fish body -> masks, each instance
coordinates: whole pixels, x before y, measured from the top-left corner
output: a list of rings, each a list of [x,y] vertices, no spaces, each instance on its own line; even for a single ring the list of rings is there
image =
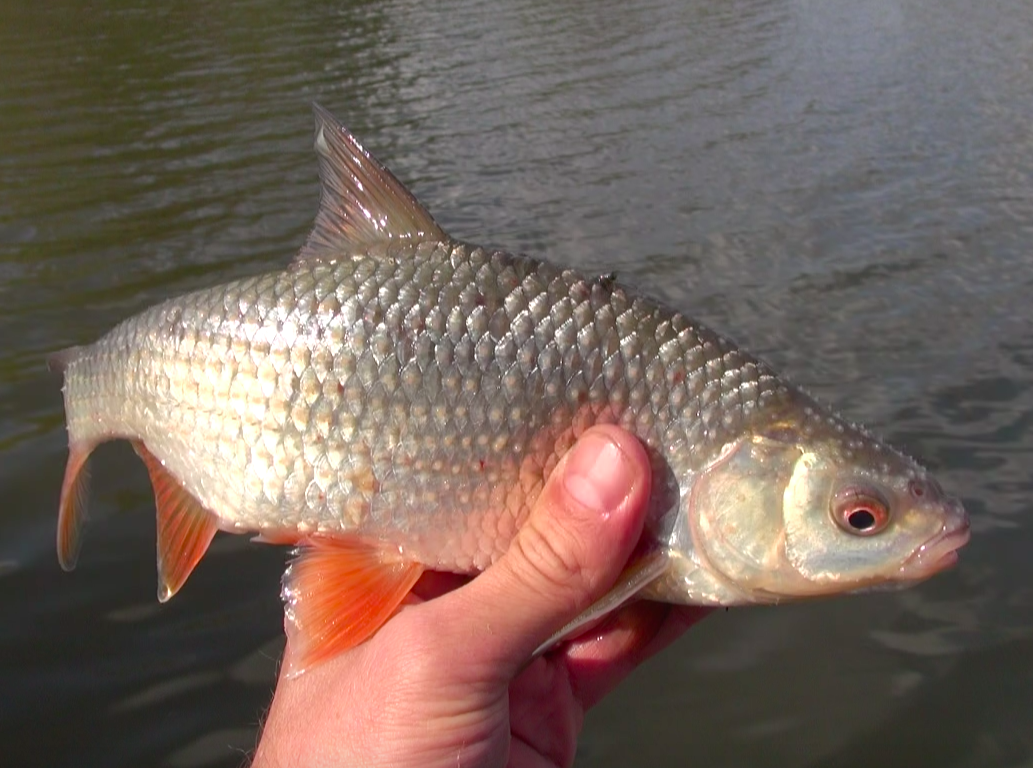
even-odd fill
[[[116,435],[141,441],[228,530],[362,535],[396,539],[424,564],[447,571],[470,572],[484,569],[505,550],[556,462],[584,429],[595,423],[616,423],[633,431],[661,456],[655,505],[674,507],[680,476],[705,468],[762,407],[792,401],[792,394],[765,366],[683,316],[623,290],[537,260],[457,243],[398,244],[385,249],[237,281],[165,302],[121,324],[65,368],[69,430],[77,440],[98,441]]]
[[[66,568],[75,564],[83,516],[87,457],[97,443],[128,438],[148,465],[158,504],[159,597],[166,600],[182,585],[217,530],[258,533],[266,541],[300,543],[308,547],[285,577],[288,625],[304,636],[318,635],[310,661],[359,642],[389,616],[424,568],[476,574],[505,552],[555,465],[581,433],[594,424],[615,423],[639,436],[651,456],[653,488],[643,545],[620,589],[588,613],[587,620],[637,595],[669,602],[727,605],[782,600],[917,581],[951,563],[969,535],[966,514],[918,464],[826,410],[758,360],[692,319],[605,277],[588,276],[532,258],[458,242],[444,233],[410,193],[326,112],[317,107],[316,147],[324,186],[320,212],[307,244],[287,268],[174,298],[125,321],[96,343],[59,352],[70,447],[58,532],[59,559]],[[328,639],[314,628],[342,624],[338,616],[305,610],[318,581],[341,562],[370,578],[343,578],[356,589],[385,592],[378,618]],[[333,610],[347,614],[347,584]]]

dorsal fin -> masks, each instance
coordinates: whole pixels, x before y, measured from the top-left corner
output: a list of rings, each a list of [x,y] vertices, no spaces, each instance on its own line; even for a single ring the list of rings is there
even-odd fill
[[[363,147],[354,136],[325,109],[315,103],[315,132],[314,147],[319,159],[319,171],[322,184],[320,206],[313,229],[294,263],[310,260],[333,260],[352,253],[366,251],[371,244],[392,241],[445,241],[449,239],[426,210],[398,179]]]

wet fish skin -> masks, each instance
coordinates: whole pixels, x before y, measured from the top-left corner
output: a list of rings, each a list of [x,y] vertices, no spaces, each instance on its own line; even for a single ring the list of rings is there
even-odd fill
[[[317,107],[316,146],[324,192],[313,233],[289,268],[173,298],[125,321],[96,343],[60,352],[70,450],[60,506],[58,549],[62,566],[74,566],[84,515],[88,454],[105,439],[128,438],[149,467],[158,509],[159,597],[166,600],[184,583],[218,528],[306,546],[285,576],[288,628],[307,643],[306,664],[367,638],[389,616],[424,568],[470,573],[481,571],[505,551],[558,460],[587,427],[616,422],[641,438],[651,455],[653,490],[642,547],[613,592],[564,631],[571,631],[637,595],[670,602],[726,605],[779,601],[916,582],[951,564],[969,535],[966,513],[918,464],[833,414],[719,334],[605,276],[594,278],[531,258],[457,242],[444,233],[410,193],[326,112]],[[349,605],[370,602],[378,609],[361,619]]]
[[[616,423],[635,432],[657,456],[654,501],[657,514],[676,503],[679,475],[705,467],[763,406],[788,397],[788,389],[762,364],[708,330],[619,286],[526,257],[451,243],[398,244],[331,263],[313,262],[172,299],[124,322],[65,369],[69,430],[78,440],[97,441],[116,435],[140,439],[227,529],[265,532],[344,533],[398,539],[412,556],[433,568],[469,572],[483,569],[504,551],[551,470],[579,433],[593,423]],[[690,421],[679,414],[687,408],[700,415]]]

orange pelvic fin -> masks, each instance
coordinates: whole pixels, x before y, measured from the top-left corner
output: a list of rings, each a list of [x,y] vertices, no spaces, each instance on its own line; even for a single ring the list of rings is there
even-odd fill
[[[165,603],[180,589],[205,553],[218,527],[216,516],[200,504],[145,446],[142,442],[133,441],[134,449],[147,466],[154,492],[157,510],[157,544],[158,600]]]
[[[86,508],[89,486],[89,474],[88,459],[96,444],[77,442],[71,444],[61,491],[57,532],[57,551],[59,563],[64,570],[71,571],[75,567],[81,547],[82,533],[87,519]]]
[[[295,545],[305,538],[296,531],[290,531],[268,530],[251,537],[251,542],[255,543],[279,545]]]
[[[363,642],[371,636],[392,616],[423,572],[423,566],[403,558],[397,551],[384,544],[352,538],[313,537],[308,539],[285,573],[282,592],[285,603],[286,627],[291,649],[288,661],[287,677],[295,677],[307,669]]]

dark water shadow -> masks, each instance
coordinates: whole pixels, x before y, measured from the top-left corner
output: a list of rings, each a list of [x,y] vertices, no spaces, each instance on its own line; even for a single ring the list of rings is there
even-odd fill
[[[966,653],[948,673],[930,683],[908,700],[909,704],[887,719],[873,717],[878,727],[861,731],[834,754],[809,764],[810,768],[869,768],[873,766],[920,768],[965,768],[972,766],[991,768],[1026,765],[1033,746],[1033,632],[1000,645]],[[862,720],[870,715],[861,706],[855,715]]]

